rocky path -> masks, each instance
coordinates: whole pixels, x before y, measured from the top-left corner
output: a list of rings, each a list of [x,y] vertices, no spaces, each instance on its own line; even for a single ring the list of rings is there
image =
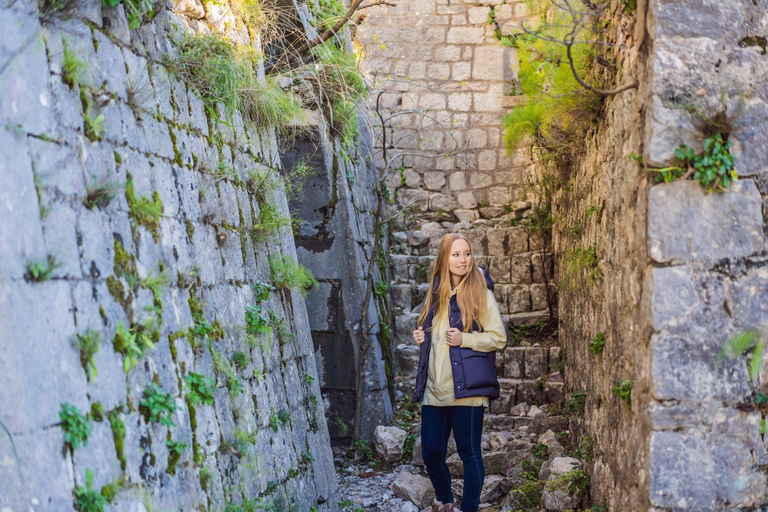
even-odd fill
[[[559,349],[536,346],[509,347],[498,361],[502,396],[491,403],[490,413],[486,413],[482,448],[486,475],[481,498],[481,510],[492,512],[555,510],[596,510],[582,506],[585,485],[589,481],[582,469],[591,456],[590,446],[572,446],[568,430],[568,418],[564,413],[578,413],[580,405],[572,396],[566,402],[563,391]],[[421,460],[418,409],[404,399],[398,405],[396,426],[378,426],[373,443],[359,450],[334,448],[334,456],[342,492],[344,510],[351,512],[415,512],[427,510],[435,495]],[[455,442],[450,442],[447,462],[453,476],[454,494],[461,496],[463,466],[455,448]],[[410,385],[407,375],[398,380],[404,394]]]

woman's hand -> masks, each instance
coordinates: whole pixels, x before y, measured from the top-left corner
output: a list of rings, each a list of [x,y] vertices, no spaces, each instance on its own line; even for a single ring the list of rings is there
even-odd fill
[[[462,342],[462,331],[456,328],[449,328],[446,332],[446,340],[449,345],[454,346],[460,346]]]
[[[413,337],[419,347],[425,340],[425,334],[421,325],[420,327],[419,325],[418,329],[413,331]]]

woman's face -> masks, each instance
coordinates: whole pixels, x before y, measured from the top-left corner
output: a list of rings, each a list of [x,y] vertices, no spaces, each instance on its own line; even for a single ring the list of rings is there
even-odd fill
[[[449,273],[462,277],[467,274],[472,265],[472,257],[469,245],[466,240],[458,239],[452,243],[449,261]]]

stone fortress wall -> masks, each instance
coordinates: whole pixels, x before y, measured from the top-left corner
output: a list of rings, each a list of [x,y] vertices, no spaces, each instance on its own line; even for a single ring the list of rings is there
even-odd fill
[[[584,156],[570,178],[573,188],[556,198],[555,215],[566,225],[584,221],[583,238],[575,242],[556,226],[555,252],[563,256],[571,247],[595,245],[602,281],[580,294],[560,294],[560,336],[567,355],[566,382],[568,390],[586,392],[586,416],[571,427],[595,440],[595,461],[592,470],[593,498],[613,510],[740,510],[766,505],[765,440],[760,426],[765,414],[755,409],[755,398],[766,382],[763,369],[755,381],[748,376],[748,357],[722,358],[722,348],[736,335],[764,326],[768,316],[765,306],[766,168],[766,88],[767,62],[762,44],[768,24],[768,10],[764,4],[744,1],[720,3],[705,10],[700,2],[651,0],[639,3],[636,16],[619,17],[616,26],[627,27],[619,41],[627,47],[617,60],[625,78],[639,78],[640,88],[607,100],[602,121],[588,141]],[[700,153],[705,137],[723,131],[732,143],[739,179],[722,192],[708,192],[694,180],[654,184],[652,172],[643,170],[628,154],[641,154],[646,165],[660,167],[674,163],[674,150],[684,143]],[[626,380],[632,380],[631,410],[611,390]],[[589,341],[603,332],[606,345],[601,355],[589,354]],[[600,214],[583,221],[590,206],[596,206]]]

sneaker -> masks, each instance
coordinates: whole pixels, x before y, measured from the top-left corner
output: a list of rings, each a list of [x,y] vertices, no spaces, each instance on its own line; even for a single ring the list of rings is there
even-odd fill
[[[432,509],[431,507],[432,512],[461,512],[456,501],[446,504],[441,503],[437,499],[433,499]]]

